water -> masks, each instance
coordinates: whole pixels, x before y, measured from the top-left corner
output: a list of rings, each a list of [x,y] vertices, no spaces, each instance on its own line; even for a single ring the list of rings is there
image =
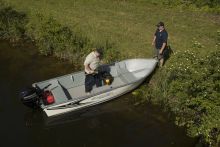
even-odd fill
[[[0,82],[1,80],[0,91],[1,94],[0,99],[0,146],[16,146],[47,147],[51,146],[56,147],[60,146],[69,147],[67,146],[76,147],[146,147],[194,147],[196,140],[186,136],[184,129],[176,127],[173,123],[169,121],[166,114],[161,111],[158,107],[150,105],[146,105],[135,107],[132,97],[130,94],[125,95],[112,101],[75,113],[71,113],[52,119],[48,119],[42,111],[35,110],[35,112],[21,104],[19,97],[19,91],[26,86],[36,82],[73,72],[74,68],[69,64],[65,62],[61,62],[51,57],[46,57],[38,55],[38,54],[32,45],[26,45],[18,47],[14,47],[5,41],[0,41]]]

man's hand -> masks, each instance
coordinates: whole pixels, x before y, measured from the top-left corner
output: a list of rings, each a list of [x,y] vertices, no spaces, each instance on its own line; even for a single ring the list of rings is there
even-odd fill
[[[93,74],[95,72],[92,70],[90,70],[88,74]]]
[[[153,37],[152,46],[155,46],[156,36]]]
[[[165,49],[166,45],[166,43],[163,43],[163,44],[159,52],[159,54],[162,54],[164,49]]]
[[[159,54],[162,54],[163,52],[162,48],[161,50],[160,48]]]
[[[152,42],[152,46],[155,46],[155,42]]]

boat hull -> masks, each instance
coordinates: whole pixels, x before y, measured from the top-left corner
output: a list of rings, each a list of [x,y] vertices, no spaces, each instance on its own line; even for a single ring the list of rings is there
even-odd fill
[[[43,110],[49,118],[50,117],[60,115],[65,113],[79,110],[102,103],[111,100],[120,96],[133,90],[137,87],[152,73],[155,68],[157,64],[157,60],[153,59],[128,59],[123,61],[112,63],[114,64],[103,65],[99,67],[99,73],[102,74],[97,80],[101,83],[99,86],[93,85],[92,89],[91,94],[88,95],[85,91],[85,75],[84,71],[77,72],[46,80],[41,82],[33,83],[32,86],[37,97],[36,97],[32,97],[32,92],[27,91],[23,93],[24,99],[25,104],[35,104]],[[112,76],[112,81],[109,85],[104,82],[104,72]],[[37,101],[34,101],[36,98]],[[32,101],[28,100],[31,99]]]
[[[100,95],[91,96],[91,97],[81,101],[77,104],[66,103],[65,105],[61,105],[58,107],[45,108],[44,111],[48,117],[56,116],[59,115],[70,112],[79,110],[96,105],[111,100],[127,93],[133,90],[139,86],[143,81],[144,80],[140,80],[140,81],[123,86],[115,89],[114,90],[99,94]]]

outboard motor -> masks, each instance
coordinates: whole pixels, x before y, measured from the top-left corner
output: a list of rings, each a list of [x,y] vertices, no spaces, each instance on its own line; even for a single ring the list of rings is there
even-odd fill
[[[27,87],[29,88],[25,88],[20,94],[21,100],[23,103],[25,105],[32,108],[36,108],[40,105],[40,101],[38,93],[38,90],[36,88],[32,87]]]
[[[21,100],[23,103],[25,105],[31,108],[38,108],[42,103],[42,102],[46,105],[47,105],[51,104],[55,102],[54,98],[51,92],[47,90],[44,89],[46,89],[52,84],[48,84],[48,85],[41,89],[38,85],[34,85],[37,87],[29,87],[24,89],[20,94]]]

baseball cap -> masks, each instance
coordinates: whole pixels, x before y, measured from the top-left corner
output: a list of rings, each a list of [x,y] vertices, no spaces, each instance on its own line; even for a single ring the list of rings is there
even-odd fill
[[[160,22],[155,26],[159,27],[160,26],[164,26],[164,23],[162,22]]]
[[[99,54],[100,57],[104,56],[103,55],[103,48],[96,48],[96,50]]]

